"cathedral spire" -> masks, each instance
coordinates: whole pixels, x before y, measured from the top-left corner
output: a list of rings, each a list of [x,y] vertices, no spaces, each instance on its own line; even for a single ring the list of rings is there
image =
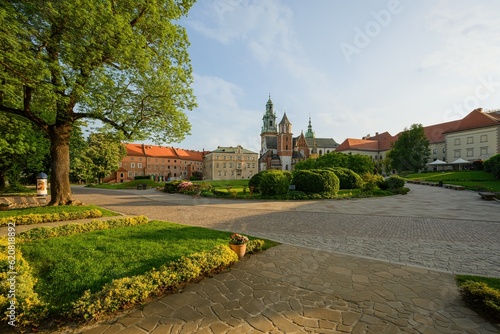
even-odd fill
[[[315,138],[315,134],[312,129],[311,118],[311,116],[309,116],[309,120],[308,129],[305,135],[306,138]]]

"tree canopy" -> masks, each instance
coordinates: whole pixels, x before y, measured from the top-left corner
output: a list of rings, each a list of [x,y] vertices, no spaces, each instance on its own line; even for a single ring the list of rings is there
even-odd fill
[[[410,171],[417,172],[425,167],[430,157],[429,142],[425,134],[423,126],[420,124],[413,124],[409,129],[405,128],[405,130],[399,135],[397,140],[391,145],[391,149],[388,153],[387,156],[390,160],[391,167],[399,172],[406,171]]]
[[[374,161],[368,156],[357,154],[347,154],[340,152],[330,152],[332,153],[325,154],[315,159],[310,158],[299,162],[294,166],[294,170],[302,170],[319,169],[329,167],[341,167],[350,169],[359,174],[370,173],[374,172]]]
[[[58,0],[36,1],[5,0],[0,3],[0,112],[19,115],[46,132],[51,142],[51,205],[69,204],[73,201],[69,187],[69,144],[73,125],[77,120],[88,119],[97,120],[111,126],[131,140],[150,138],[158,142],[180,141],[189,133],[190,125],[184,112],[196,106],[191,86],[193,81],[189,56],[187,50],[189,44],[186,32],[176,21],[187,14],[195,0],[127,0],[113,1],[87,0]]]

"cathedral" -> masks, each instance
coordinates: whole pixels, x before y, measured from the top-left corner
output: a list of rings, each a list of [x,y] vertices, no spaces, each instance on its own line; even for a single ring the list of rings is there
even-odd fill
[[[280,122],[276,123],[276,116],[270,96],[266,104],[266,110],[263,117],[263,123],[261,131],[261,147],[259,161],[259,171],[270,169],[287,170],[291,171],[296,163],[310,157],[316,157],[334,151],[338,144],[331,138],[316,138],[315,134],[312,129],[311,118],[309,118],[308,130],[304,136],[303,130],[298,137],[293,138],[292,126],[285,112]]]

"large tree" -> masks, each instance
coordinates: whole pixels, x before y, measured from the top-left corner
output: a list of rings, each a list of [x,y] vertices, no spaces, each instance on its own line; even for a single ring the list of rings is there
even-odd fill
[[[390,160],[391,167],[399,172],[408,171],[418,172],[419,170],[424,168],[430,157],[429,142],[425,134],[423,126],[420,124],[413,124],[409,129],[405,128],[403,132],[399,134],[398,139],[392,143],[391,148],[387,155]]]
[[[90,0],[5,0],[0,3],[0,112],[9,113],[23,117],[46,132],[51,142],[51,205],[64,205],[73,203],[69,181],[69,147],[71,132],[76,121],[84,119],[98,120],[119,130],[130,140],[151,138],[157,142],[181,141],[191,128],[184,112],[195,107],[195,99],[191,89],[192,71],[187,50],[189,44],[185,30],[175,22],[186,15],[195,0],[122,0],[118,1]]]

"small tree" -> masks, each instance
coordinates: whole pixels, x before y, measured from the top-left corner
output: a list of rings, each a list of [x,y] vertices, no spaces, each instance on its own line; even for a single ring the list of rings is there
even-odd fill
[[[496,154],[485,161],[483,165],[484,171],[491,173],[497,178],[500,178],[500,154]]]
[[[425,134],[423,126],[420,124],[414,124],[408,129],[406,128],[398,137],[397,141],[391,144],[391,149],[387,155],[391,162],[391,167],[399,172],[406,171],[418,172],[419,170],[424,168],[430,157],[429,142]]]
[[[124,146],[117,137],[112,134],[106,133],[92,133],[87,140],[87,146],[84,152],[81,152],[80,156],[75,159],[75,164],[74,169],[76,174],[80,176],[86,181],[92,178],[98,178],[100,183],[104,177],[109,175],[117,170],[119,163],[126,154],[126,150]]]

